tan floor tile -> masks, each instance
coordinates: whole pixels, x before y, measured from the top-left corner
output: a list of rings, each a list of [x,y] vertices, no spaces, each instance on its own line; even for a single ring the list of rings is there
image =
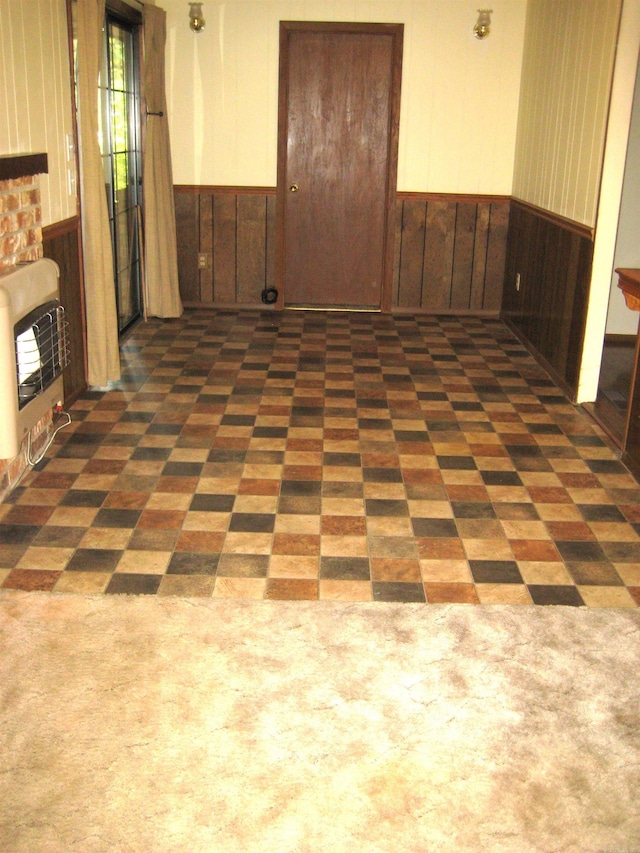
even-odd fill
[[[576,506],[572,504],[560,504],[550,503],[546,504],[536,504],[536,509],[541,520],[546,522],[565,521],[583,521],[582,515]]]
[[[442,479],[445,484],[460,485],[483,485],[482,477],[479,471],[471,470],[446,470],[441,470]]]
[[[145,509],[156,510],[187,510],[192,499],[192,495],[187,493],[155,492],[149,496],[148,500],[145,505]]]
[[[278,499],[276,495],[256,495],[238,494],[233,507],[233,512],[250,513],[262,513],[273,514],[277,511]]]
[[[322,466],[321,476],[323,481],[338,482],[363,482],[363,477],[362,469],[358,467],[340,466]]]
[[[513,560],[513,553],[508,541],[505,539],[465,539],[461,540],[468,559],[480,559],[509,560]]]
[[[492,502],[495,503],[531,503],[532,499],[526,487],[522,486],[487,486],[487,491]]]
[[[79,547],[84,548],[103,548],[107,549],[118,550],[126,548],[132,535],[132,529],[114,528],[89,528],[80,542]]]
[[[231,515],[231,513],[223,513],[203,511],[188,511],[185,515],[182,525],[182,530],[226,532],[228,528]]]
[[[422,578],[424,582],[472,582],[472,577],[467,560],[461,559],[420,559],[419,563],[421,571]]]
[[[516,584],[476,584],[476,590],[481,604],[499,604],[528,605],[533,604],[526,585]]]
[[[367,581],[355,581],[333,580],[329,579],[327,580],[321,580],[319,584],[319,598],[322,600],[345,601],[372,601],[372,592],[371,583]]]
[[[54,592],[61,593],[92,594],[96,594],[103,593],[107,586],[112,575],[108,573],[91,572],[65,571],[60,576],[54,588]]]
[[[256,479],[281,479],[283,466],[279,465],[245,464],[242,473],[243,478]]]
[[[617,571],[621,578],[627,586],[640,586],[640,563],[613,563],[614,567]]]
[[[312,452],[304,451],[296,451],[286,450],[284,460],[286,466],[309,466],[316,467],[322,465],[322,451],[316,451]]]
[[[328,498],[322,497],[321,506],[322,515],[345,516],[364,516],[364,503],[363,499],[357,498]]]
[[[10,574],[11,570],[10,568],[0,568],[0,587],[4,581],[9,574]]]
[[[530,561],[522,561],[518,560],[517,564],[524,581],[528,584],[561,585],[574,585],[573,579],[566,568],[564,563],[560,562]]]
[[[64,507],[58,507],[52,514],[47,523],[49,525],[79,527],[89,527],[97,515],[98,509],[94,508]]]
[[[320,534],[321,530],[321,516],[315,515],[277,514],[275,522],[274,533],[287,533]]]
[[[74,553],[74,549],[70,548],[63,548],[31,546],[27,548],[24,554],[18,562],[17,567],[23,569],[60,570],[64,570]]]
[[[621,523],[590,522],[589,526],[598,540],[604,542],[638,542],[640,538],[633,528],[630,524]]]
[[[119,475],[89,475],[80,474],[76,479],[74,483],[74,488],[86,490],[108,490],[113,487]]]
[[[273,538],[271,534],[264,534],[237,532],[232,532],[226,534],[222,552],[227,553],[262,554],[267,554],[271,553],[272,543]]]
[[[368,557],[367,537],[334,535],[332,536],[321,536],[320,551],[322,556],[364,557]]]
[[[607,608],[612,607],[625,607],[634,608],[638,606],[637,603],[626,588],[621,586],[610,587],[600,586],[579,586],[578,589],[583,600],[587,606]]]
[[[135,550],[137,551],[125,551],[117,564],[115,571],[120,572],[150,574],[164,574],[171,558],[171,552]]]
[[[505,534],[508,539],[519,540],[547,540],[551,538],[546,526],[542,521],[506,520],[502,520],[501,524]]]
[[[275,554],[271,556],[269,567],[269,577],[298,578],[317,579],[319,572],[319,556],[289,555],[279,555]]]
[[[421,582],[421,576],[420,564],[419,560],[379,558],[372,557],[370,561],[372,581],[385,581],[392,582],[396,581],[407,582]]]
[[[405,488],[403,483],[387,483],[365,482],[363,486],[364,498],[376,499],[405,500]]]
[[[371,516],[366,518],[367,534],[371,536],[412,536],[412,530],[411,519],[407,517]]]
[[[164,575],[157,591],[157,595],[164,596],[199,597],[208,598],[212,596],[216,580],[215,576],[191,575]]]
[[[243,578],[217,577],[215,580],[215,585],[213,593],[214,598],[264,599],[266,590],[266,579]]]
[[[239,477],[212,477],[202,476],[197,482],[196,493],[219,494],[237,494],[239,487],[241,481]]]

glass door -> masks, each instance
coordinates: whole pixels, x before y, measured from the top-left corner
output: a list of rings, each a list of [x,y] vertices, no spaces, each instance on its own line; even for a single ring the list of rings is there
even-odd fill
[[[141,274],[141,196],[140,101],[138,79],[138,60],[137,27],[107,14],[104,31],[105,40],[99,83],[100,107],[100,138],[113,249],[118,325],[120,335],[142,315]]]

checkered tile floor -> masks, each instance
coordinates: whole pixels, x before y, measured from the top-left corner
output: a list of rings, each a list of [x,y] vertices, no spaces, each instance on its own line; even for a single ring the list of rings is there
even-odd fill
[[[259,598],[545,604],[633,607],[640,605],[640,488],[586,414],[572,405],[500,321],[466,318],[308,312],[188,311],[180,320],[141,323],[122,346],[123,378],[112,390],[88,392],[71,410],[73,425],[61,431],[46,457],[0,507],[0,581],[5,589]]]

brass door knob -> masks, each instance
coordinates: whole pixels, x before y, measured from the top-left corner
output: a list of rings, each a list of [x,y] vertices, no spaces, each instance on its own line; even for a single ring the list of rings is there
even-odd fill
[[[289,188],[290,193],[294,193],[298,191],[299,189],[299,187],[297,183],[292,183]]]

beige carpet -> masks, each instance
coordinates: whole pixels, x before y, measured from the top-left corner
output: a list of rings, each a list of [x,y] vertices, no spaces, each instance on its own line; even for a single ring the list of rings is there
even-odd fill
[[[227,851],[273,853],[292,851],[564,851],[640,851],[640,611],[495,606],[254,602],[138,597],[91,597],[2,592],[0,596],[1,697],[0,850],[5,851]]]

